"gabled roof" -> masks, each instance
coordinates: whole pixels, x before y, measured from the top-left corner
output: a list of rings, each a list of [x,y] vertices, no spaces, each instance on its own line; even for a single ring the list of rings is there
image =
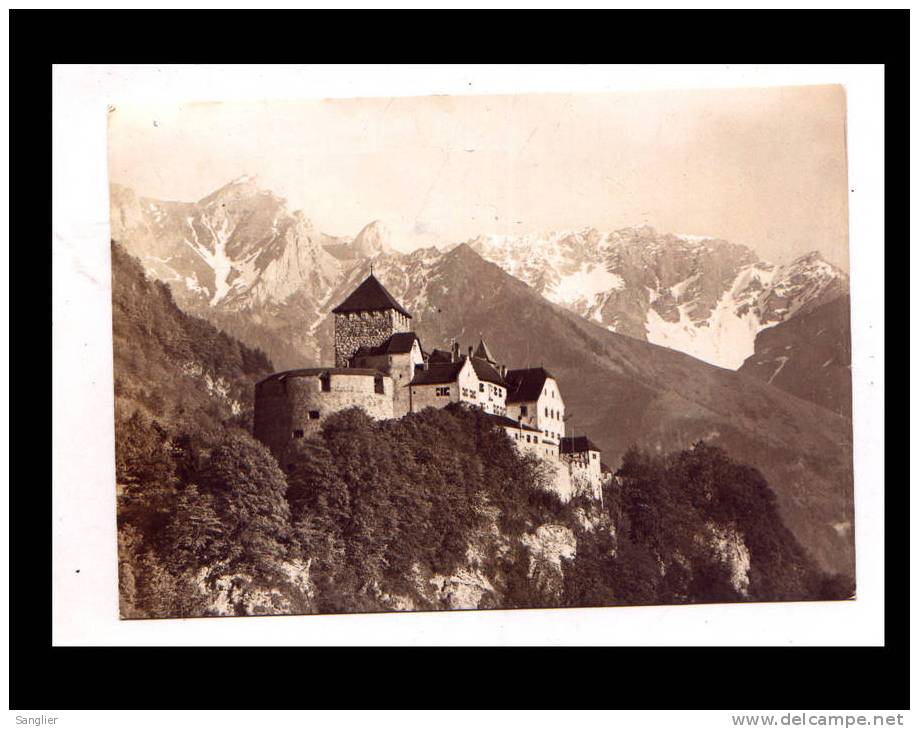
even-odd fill
[[[511,427],[525,431],[540,433],[541,431],[534,427],[514,420],[505,416],[489,413],[485,413],[486,417],[497,425],[504,427]]]
[[[410,319],[411,316],[396,300],[371,273],[340,305],[333,309],[333,313],[341,313],[365,311],[378,311],[394,309]]]
[[[415,385],[444,384],[455,382],[461,370],[465,364],[465,359],[455,362],[429,364],[428,369],[416,369],[415,374],[409,385]]]
[[[430,354],[428,360],[431,364],[440,363],[448,363],[453,361],[453,356],[450,351],[434,348]]]
[[[505,378],[507,382],[508,391],[507,398],[507,403],[535,401],[540,397],[546,378],[555,378],[542,367],[512,370],[507,371]]]
[[[507,387],[506,381],[501,376],[497,369],[490,363],[483,359],[474,356],[471,360],[474,370],[479,380]]]
[[[403,354],[411,352],[414,342],[418,341],[419,348],[421,348],[421,342],[417,335],[413,332],[400,332],[393,335],[381,344],[373,347],[362,346],[355,353],[354,357],[395,354]]]
[[[599,452],[602,450],[597,446],[586,436],[578,436],[574,437],[564,437],[560,439],[559,448],[561,453],[577,453],[591,451],[595,451]]]
[[[497,360],[492,355],[482,337],[480,340],[476,349],[473,354],[474,357],[484,359],[493,365],[497,364]]]

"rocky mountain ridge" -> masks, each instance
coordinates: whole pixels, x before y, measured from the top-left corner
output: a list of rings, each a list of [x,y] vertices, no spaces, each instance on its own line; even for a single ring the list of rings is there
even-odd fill
[[[603,233],[593,228],[550,233],[543,236],[480,236],[467,243],[479,254],[535,288],[541,295],[613,331],[681,351],[718,366],[736,370],[753,351],[756,333],[848,292],[848,277],[813,250],[784,266],[762,261],[748,248],[711,237],[660,233],[648,226]]]
[[[256,179],[242,176],[194,204],[140,198],[127,188],[111,186],[112,236],[141,260],[148,274],[169,284],[179,305],[213,321],[249,343],[260,346],[282,366],[318,361],[322,353],[315,347],[313,335],[326,325],[330,308],[370,260],[391,271],[412,271],[408,278],[427,280],[421,268],[432,270],[447,251],[433,247],[406,254],[393,250],[391,234],[380,220],[369,223],[353,238],[330,236],[318,230],[301,211],[289,213],[285,200],[260,187]],[[505,236],[483,235],[466,242],[474,251],[532,287],[541,295],[612,331],[681,351],[718,366],[736,370],[753,352],[757,333],[847,293],[848,277],[813,251],[784,266],[763,262],[748,248],[711,237],[662,234],[647,226],[602,233],[593,228],[542,235]],[[423,289],[415,288],[412,298],[423,305]],[[247,322],[240,322],[238,313],[245,311]]]

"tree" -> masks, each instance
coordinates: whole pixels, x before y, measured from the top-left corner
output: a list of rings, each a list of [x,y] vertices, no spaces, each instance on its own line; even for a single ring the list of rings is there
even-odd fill
[[[206,465],[200,475],[200,487],[203,494],[210,494],[213,498],[213,510],[222,525],[222,540],[212,548],[220,550],[220,558],[227,563],[227,568],[246,568],[266,574],[276,574],[279,562],[287,557],[292,535],[290,511],[286,498],[287,483],[274,458],[264,446],[243,432],[231,432],[212,451]]]

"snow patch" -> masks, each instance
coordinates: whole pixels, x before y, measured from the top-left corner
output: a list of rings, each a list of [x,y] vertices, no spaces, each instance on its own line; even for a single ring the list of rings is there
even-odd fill
[[[625,284],[622,278],[616,274],[608,271],[602,266],[584,262],[579,269],[571,274],[561,277],[558,283],[546,297],[555,303],[571,303],[585,299],[589,302],[594,301],[597,296],[608,292],[614,289],[618,290],[624,288]]]
[[[207,293],[207,290],[202,286],[201,286],[196,277],[192,276],[185,276],[185,282],[186,286],[189,290],[202,293]]]
[[[747,267],[739,273],[733,285],[722,296],[706,321],[693,321],[689,315],[695,303],[683,304],[678,307],[679,319],[675,322],[665,321],[653,307],[649,308],[645,325],[648,342],[678,350],[714,365],[737,370],[754,352],[755,336],[763,327],[751,307],[742,314],[736,313],[737,294],[746,288],[753,277],[759,278],[758,272],[754,272],[753,267]],[[657,298],[652,290],[648,289],[652,302]]]
[[[233,271],[233,261],[226,253],[226,247],[229,236],[229,220],[225,219],[219,231],[215,231],[208,221],[203,217],[201,221],[213,238],[214,246],[213,252],[201,244],[194,226],[194,217],[187,217],[187,223],[193,234],[194,242],[184,240],[214,272],[215,278],[215,290],[209,304],[214,306],[225,297],[231,287],[227,280]]]
[[[767,382],[767,384],[771,384],[776,377],[781,371],[789,360],[790,358],[786,356],[778,356],[775,361],[779,362],[778,366],[771,376]]]
[[[691,285],[698,280],[700,274],[697,273],[678,283],[670,287],[670,293],[676,300],[680,299],[687,289]]]

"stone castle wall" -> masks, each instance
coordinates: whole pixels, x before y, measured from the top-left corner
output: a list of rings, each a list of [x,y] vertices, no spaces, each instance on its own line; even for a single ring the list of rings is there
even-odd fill
[[[335,367],[347,367],[351,357],[360,346],[374,347],[383,344],[393,333],[411,331],[411,320],[394,310],[384,311],[352,312],[335,314],[334,334],[335,354]]]
[[[392,310],[387,311],[357,312],[351,312],[336,314],[334,327],[335,361],[335,367],[347,367],[352,356],[360,346],[377,346],[383,344],[394,332]]]
[[[376,378],[371,374],[337,374],[333,371],[329,378],[329,391],[323,391],[319,374],[275,376],[261,382],[256,388],[253,433],[256,438],[267,445],[284,468],[287,451],[300,440],[316,434],[324,421],[331,414],[356,405],[376,419],[393,418],[393,380],[387,376],[382,377],[383,393],[376,393]]]
[[[424,385],[416,385],[406,389],[411,389],[411,411],[418,412],[428,407],[442,408],[459,399],[458,388],[457,383],[451,383]],[[449,395],[437,395],[436,391],[442,388],[448,388]]]
[[[412,357],[412,353],[392,355],[389,369],[389,373],[393,380],[394,390],[394,417],[401,417],[409,413],[411,409],[410,383],[414,375],[416,364]]]

